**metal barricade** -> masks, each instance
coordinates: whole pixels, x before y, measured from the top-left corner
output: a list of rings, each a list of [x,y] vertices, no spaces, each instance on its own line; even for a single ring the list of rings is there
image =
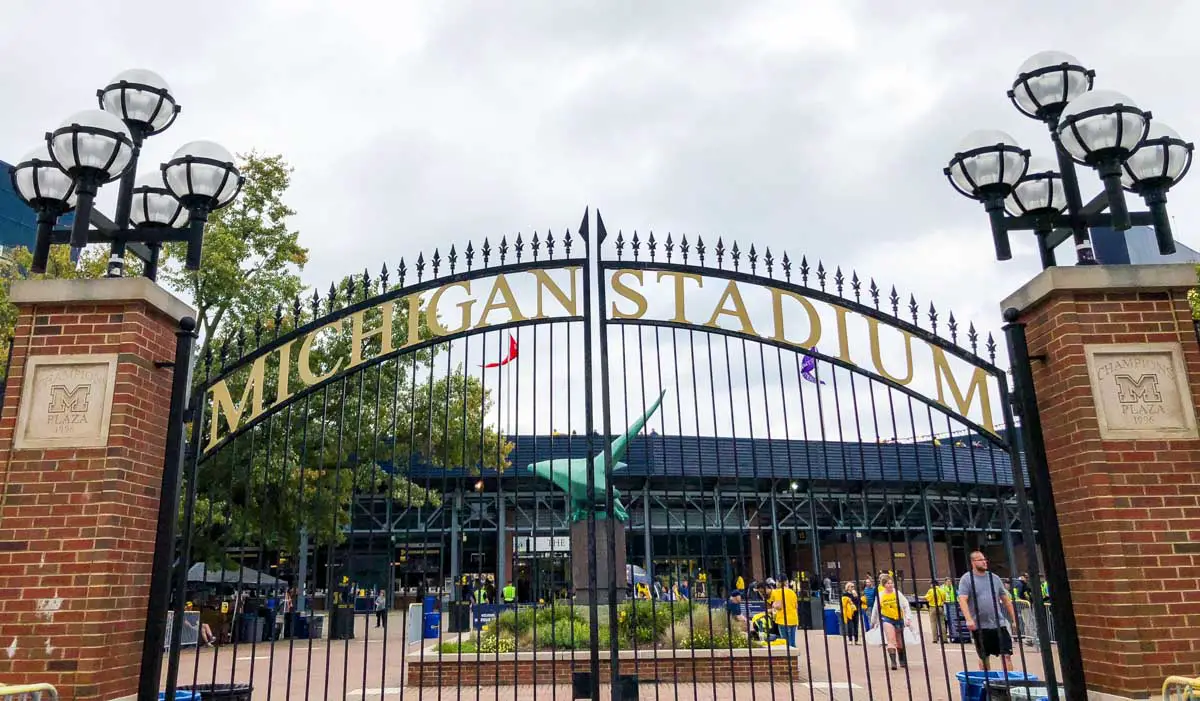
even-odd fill
[[[58,693],[54,685],[46,684],[6,685],[0,684],[0,701],[57,701]]]
[[[1200,700],[1200,678],[1190,678],[1178,676],[1172,676],[1165,679],[1162,689],[1162,695],[1163,701],[1195,701]]]
[[[183,620],[184,624],[181,637],[181,647],[197,646],[199,641],[200,619],[200,614],[196,611],[185,611]],[[167,616],[166,630],[164,640],[164,649],[169,649],[174,621],[174,611],[168,611]]]

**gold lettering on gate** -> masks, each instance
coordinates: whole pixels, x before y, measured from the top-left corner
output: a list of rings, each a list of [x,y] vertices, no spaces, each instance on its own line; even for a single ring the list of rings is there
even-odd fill
[[[660,271],[657,280],[661,282],[664,277],[674,278],[674,308],[675,312],[671,321],[678,323],[688,323],[685,314],[685,308],[684,299],[685,291],[684,284],[686,280],[692,280],[696,282],[698,287],[703,287],[703,276],[696,274],[668,271]]]
[[[727,315],[737,319],[741,325],[740,333],[758,336],[750,320],[741,294],[735,281],[729,280],[710,318],[704,325],[713,328],[720,328],[717,321],[720,316]],[[725,306],[727,301],[733,302],[732,308],[727,309]]]
[[[964,417],[968,415],[976,392],[979,392],[982,419],[980,425],[990,433],[995,434],[993,418],[987,382],[988,373],[978,366],[973,369],[965,398],[955,379],[943,350],[936,346],[928,345],[932,353],[937,394],[937,402],[948,409],[952,409]],[[954,400],[953,408],[946,402],[944,389],[947,385]]]
[[[219,441],[219,426],[223,413],[231,431],[236,429],[244,417],[247,421],[251,421],[263,412],[263,385],[265,381],[265,363],[267,355],[263,355],[254,360],[242,391],[240,400],[235,403],[229,390],[227,383],[223,381],[213,386],[210,390],[213,413],[210,428],[209,449]],[[307,359],[306,350],[310,346],[306,345],[301,348],[301,359]],[[306,367],[303,363],[301,369],[302,376]],[[306,341],[316,335],[312,334]]]
[[[626,270],[617,270],[613,275],[611,283],[614,293],[634,303],[636,309],[631,313],[627,314],[619,311],[615,300],[611,305],[611,316],[616,319],[640,319],[646,314],[648,306],[646,298],[641,293],[625,284],[622,279],[627,276],[636,279],[640,285],[643,281],[643,274],[641,270]]]
[[[804,308],[809,320],[809,336],[805,341],[794,344],[806,349],[810,349],[814,347],[821,337],[822,327],[820,318],[816,310],[808,299],[794,292],[777,288],[768,288],[772,295],[772,307],[775,333],[771,338],[777,341],[791,343],[785,336],[782,300],[784,296],[794,299]]]
[[[378,306],[381,316],[381,323],[379,327],[368,331],[364,329],[365,315],[374,309],[362,310],[351,315],[351,357],[348,368],[353,368],[364,362],[362,350],[363,342],[376,336],[380,337],[381,348],[380,355],[385,355],[393,351],[393,324],[394,302],[388,301]]]
[[[527,318],[522,314],[518,304],[505,276],[501,274],[495,278],[491,292],[480,315],[480,319],[474,328],[483,328],[489,326],[488,317],[493,311],[503,309],[508,311],[510,318],[501,323],[523,321]],[[501,300],[497,301],[498,296]]]
[[[536,279],[537,285],[537,312],[533,319],[543,319],[550,318],[544,313],[543,300],[543,291],[548,291],[553,296],[569,315],[574,316],[578,315],[576,275],[579,270],[578,266],[564,268],[569,271],[570,279],[569,285],[570,293],[569,297],[545,270],[536,270],[530,271]]]
[[[455,287],[462,288],[469,294],[471,290],[470,281],[462,281],[439,287],[434,291],[426,308],[426,323],[434,336],[445,336],[462,332],[470,326],[471,310],[475,302],[474,298],[457,304],[461,312],[460,324],[451,330],[443,326],[437,312],[439,303],[443,294],[448,290]],[[412,322],[410,318],[410,338],[412,333]]]
[[[906,374],[902,377],[894,376],[887,371],[882,360],[882,350],[880,346],[879,331],[880,322],[876,319],[868,318],[869,332],[869,342],[872,361],[877,372],[884,378],[901,385],[907,385],[912,382],[914,373],[912,346],[912,337],[910,333],[901,329],[899,331],[903,339],[905,354]]]

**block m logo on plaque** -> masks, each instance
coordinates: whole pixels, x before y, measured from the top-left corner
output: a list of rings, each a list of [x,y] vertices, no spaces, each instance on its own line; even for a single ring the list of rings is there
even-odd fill
[[[32,356],[26,365],[14,447],[18,449],[72,448],[104,447],[107,443],[117,365],[117,355],[72,355],[68,356]]]

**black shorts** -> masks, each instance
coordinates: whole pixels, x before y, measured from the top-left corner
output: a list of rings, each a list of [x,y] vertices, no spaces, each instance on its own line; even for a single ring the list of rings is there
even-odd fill
[[[1012,640],[1007,630],[1002,628],[981,628],[972,632],[972,636],[979,658],[986,658],[992,656],[1011,656],[1013,652]]]

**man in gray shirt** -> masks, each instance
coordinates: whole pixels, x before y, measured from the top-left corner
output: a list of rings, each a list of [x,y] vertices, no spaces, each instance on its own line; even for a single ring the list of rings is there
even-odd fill
[[[1002,670],[1013,670],[1011,657],[1013,653],[1012,637],[1009,632],[1011,623],[1016,620],[1013,604],[1001,578],[988,571],[988,560],[982,552],[975,551],[970,554],[971,570],[961,577],[958,587],[958,601],[960,609],[968,628],[971,632],[980,661],[980,669],[987,671],[990,656],[1002,657]]]

